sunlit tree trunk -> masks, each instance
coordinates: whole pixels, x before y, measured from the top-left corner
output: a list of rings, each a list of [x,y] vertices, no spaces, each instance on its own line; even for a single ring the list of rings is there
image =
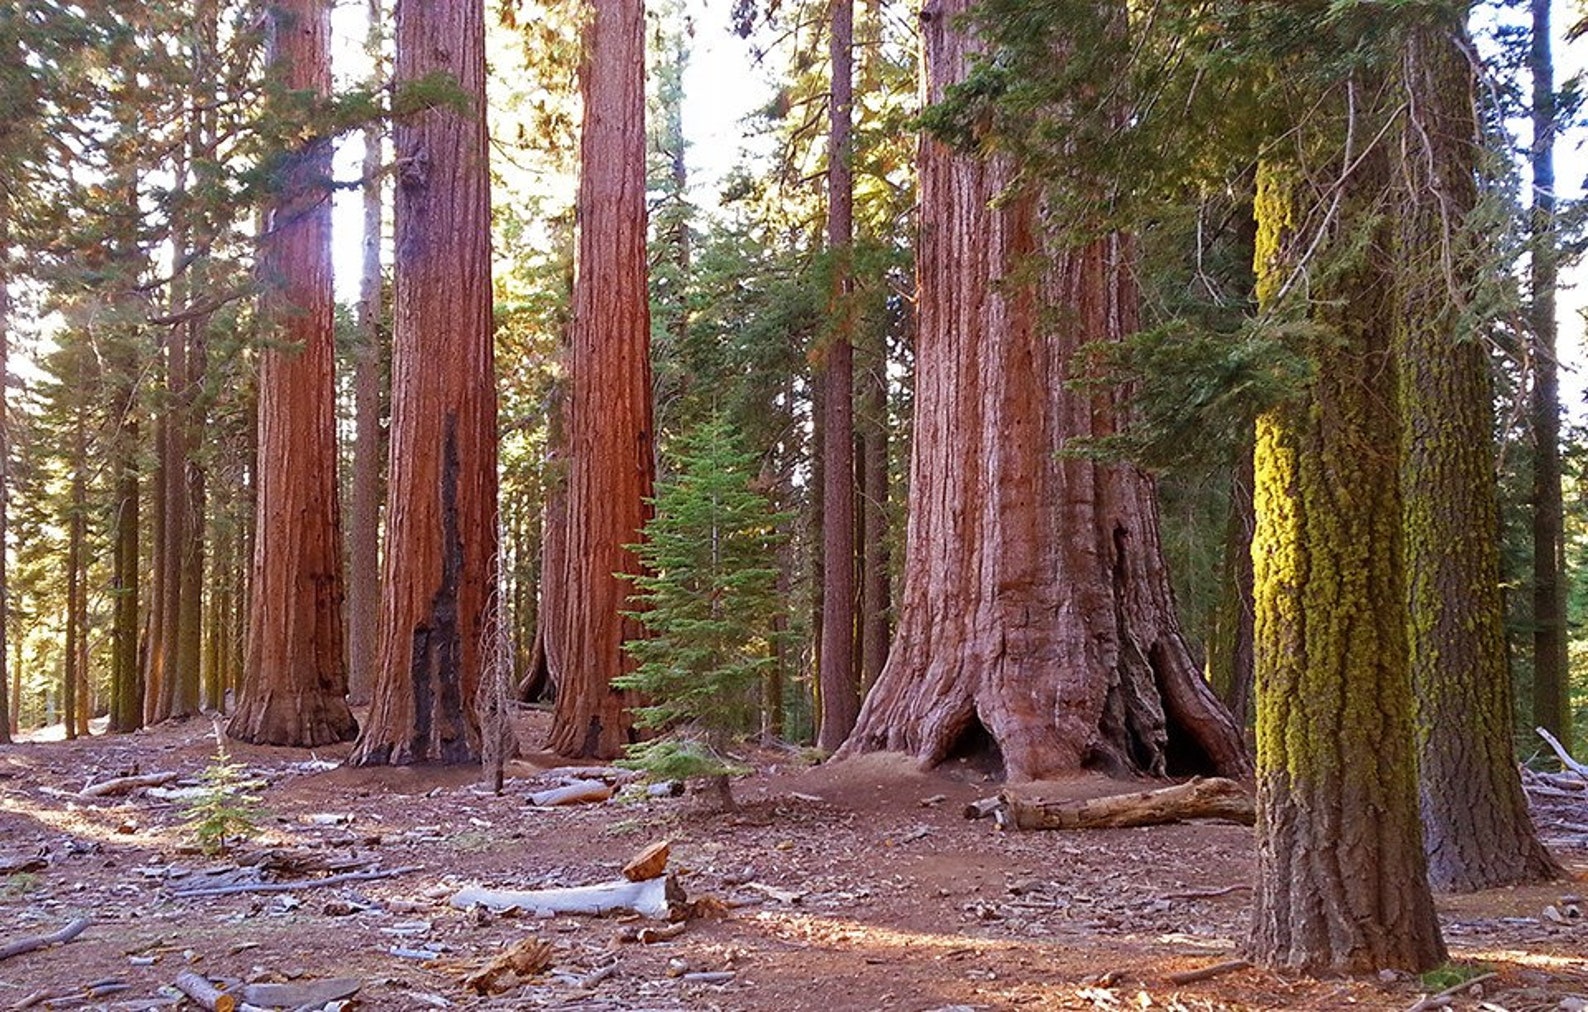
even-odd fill
[[[614,757],[632,740],[631,693],[613,688],[611,680],[635,667],[621,643],[645,635],[638,621],[625,616],[638,561],[625,545],[637,543],[649,515],[654,476],[645,203],[644,9],[640,0],[594,0],[588,15],[580,80],[584,104],[568,406],[568,468],[563,580],[554,613],[561,635],[546,645],[557,653],[551,669],[557,681],[557,697],[549,748],[567,757]]]
[[[11,305],[9,289],[10,270],[10,231],[11,197],[9,184],[0,183],[0,744],[10,743],[15,724],[13,707],[18,700],[8,696],[8,643],[10,619],[10,590],[6,546],[8,535],[10,484],[11,411],[10,407],[9,360]]]
[[[1014,171],[1005,159],[980,160],[927,137],[920,153],[921,207],[915,409],[904,582],[893,649],[841,755],[879,749],[903,751],[930,765],[965,751],[995,747],[1010,779],[1032,779],[1089,767],[1120,774],[1213,771],[1239,775],[1249,769],[1236,727],[1201,678],[1181,635],[1160,549],[1155,491],[1149,477],[1133,467],[1058,457],[1064,439],[1113,432],[1123,411],[1121,392],[1076,392],[1081,347],[1093,341],[1117,341],[1137,328],[1133,243],[1117,233],[1074,247],[1051,242],[1043,208],[1034,194],[1008,194]],[[947,0],[923,12],[928,103],[965,74],[976,45],[959,24],[966,0]]]
[[[1407,184],[1397,255],[1401,278],[1396,349],[1400,371],[1400,402],[1405,429],[1401,466],[1406,538],[1409,646],[1417,710],[1421,806],[1431,882],[1438,889],[1469,891],[1557,877],[1561,870],[1543,848],[1532,825],[1513,752],[1511,683],[1501,591],[1490,366],[1484,342],[1462,319],[1482,283],[1477,272],[1490,268],[1486,242],[1472,232],[1481,144],[1475,112],[1475,82],[1463,26],[1453,18],[1417,27],[1409,37],[1402,63],[1406,103],[1400,174]]]
[[[1316,167],[1266,166],[1259,173],[1257,204],[1259,295],[1264,312],[1285,312],[1281,292],[1312,237],[1292,232],[1309,207],[1339,203],[1333,242],[1320,255],[1337,259],[1310,291],[1309,323],[1322,331],[1309,342],[1316,375],[1304,396],[1261,417],[1256,433],[1254,561],[1257,722],[1258,858],[1250,953],[1264,965],[1316,973],[1356,973],[1395,968],[1421,972],[1446,957],[1429,889],[1417,807],[1417,774],[1404,602],[1403,546],[1397,460],[1396,374],[1391,350],[1394,304],[1386,194],[1392,185],[1389,156],[1382,142],[1357,156],[1353,170],[1329,194],[1306,188],[1307,169],[1336,164],[1340,153],[1309,134],[1295,145],[1321,159]]]
[[[382,572],[379,658],[369,721],[349,761],[356,765],[474,762],[480,756],[480,726],[472,705],[481,674],[497,579],[497,431],[490,262],[489,152],[486,132],[484,14],[482,0],[436,0],[397,7],[395,79],[399,88],[441,73],[451,77],[466,97],[466,104],[444,103],[395,122],[395,288],[390,445]]]
[[[259,369],[259,451],[261,464],[256,507],[256,539],[243,688],[228,734],[253,743],[311,747],[354,738],[358,729],[346,703],[342,576],[336,473],[334,310],[330,256],[330,140],[316,139],[283,154],[274,181],[277,188],[265,225],[261,272],[263,316],[276,328],[276,345],[262,350]],[[330,4],[324,0],[284,0],[273,8],[267,30],[267,54],[273,76],[293,91],[329,95]]]

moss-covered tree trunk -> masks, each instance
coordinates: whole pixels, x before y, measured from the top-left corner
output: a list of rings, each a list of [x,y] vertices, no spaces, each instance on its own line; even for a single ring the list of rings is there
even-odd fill
[[[904,582],[893,649],[840,756],[880,749],[907,752],[927,765],[991,742],[1011,779],[1038,778],[1087,766],[1119,774],[1203,771],[1239,775],[1248,770],[1238,731],[1195,667],[1179,630],[1160,547],[1155,492],[1150,478],[1136,468],[1057,456],[1065,439],[1113,432],[1123,411],[1119,392],[1077,392],[1068,385],[1082,369],[1079,349],[1088,342],[1118,340],[1137,327],[1132,241],[1116,234],[1071,248],[1048,242],[1050,227],[1035,195],[1006,196],[1014,174],[1006,159],[981,160],[928,137],[920,153],[921,215],[915,409]],[[960,23],[966,0],[943,0],[924,11],[928,102],[965,75],[976,44]]]
[[[545,640],[558,691],[549,748],[569,757],[612,758],[632,741],[633,693],[614,688],[611,681],[635,667],[621,645],[645,634],[638,621],[625,615],[639,561],[626,546],[638,543],[649,514],[655,467],[647,274],[645,180],[644,12],[641,0],[596,0],[589,11],[580,79],[584,105],[568,405],[568,464],[563,579],[547,585],[562,597],[549,611],[559,625],[558,634]]]
[[[1480,142],[1474,108],[1474,76],[1462,25],[1452,17],[1418,26],[1408,37],[1402,67],[1407,110],[1402,121],[1400,176],[1406,186],[1396,262],[1400,277],[1396,339],[1404,430],[1401,467],[1407,579],[1408,634],[1415,698],[1422,815],[1431,882],[1438,889],[1467,891],[1555,877],[1561,870],[1540,844],[1528,813],[1513,752],[1511,684],[1501,598],[1492,398],[1488,357],[1476,325],[1474,300],[1484,272],[1497,263],[1473,223]]]
[[[490,259],[489,154],[486,125],[484,16],[482,0],[433,0],[397,6],[395,79],[400,90],[445,75],[466,96],[462,103],[444,102],[396,121],[393,128],[395,156],[395,283],[390,443],[378,664],[369,719],[349,761],[356,765],[474,762],[480,755],[480,728],[473,704],[484,660],[497,572],[497,426]]]
[[[274,182],[278,188],[267,217],[261,263],[262,307],[279,343],[262,351],[259,372],[258,436],[261,462],[255,520],[256,540],[242,693],[227,729],[230,736],[251,743],[311,747],[352,739],[358,728],[346,702],[347,680],[343,613],[343,576],[337,488],[333,295],[331,269],[330,143],[319,138],[282,156]],[[330,93],[330,5],[324,0],[288,0],[273,7],[267,29],[268,58],[274,77],[295,92]]]
[[[1330,281],[1311,290],[1309,345],[1316,375],[1300,401],[1272,410],[1259,420],[1256,441],[1254,566],[1257,721],[1258,865],[1250,948],[1256,962],[1315,973],[1358,973],[1389,967],[1421,972],[1445,958],[1427,879],[1418,814],[1411,686],[1406,647],[1397,456],[1396,382],[1391,352],[1392,279],[1386,214],[1390,159],[1382,144],[1358,155],[1353,171],[1335,185],[1339,152],[1316,137],[1303,137],[1297,149],[1318,152],[1334,194],[1304,188],[1304,167],[1267,165],[1259,172],[1257,265],[1260,302],[1268,313],[1284,313],[1283,293],[1299,298],[1298,259],[1315,237],[1298,226],[1320,227],[1305,210],[1339,199],[1330,242],[1313,248],[1329,259],[1325,275],[1316,260],[1304,265]]]

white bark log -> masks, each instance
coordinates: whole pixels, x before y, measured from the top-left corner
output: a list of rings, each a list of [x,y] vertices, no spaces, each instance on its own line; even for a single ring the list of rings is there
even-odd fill
[[[683,891],[671,875],[639,882],[623,880],[586,886],[525,891],[506,891],[467,886],[451,897],[451,906],[464,909],[478,904],[497,911],[515,908],[537,914],[570,914],[603,915],[615,912],[631,912],[656,919],[669,919],[681,914],[685,899]]]

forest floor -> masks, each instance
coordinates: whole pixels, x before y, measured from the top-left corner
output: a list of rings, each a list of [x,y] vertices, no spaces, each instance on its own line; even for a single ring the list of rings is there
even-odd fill
[[[191,847],[182,804],[145,789],[124,797],[82,798],[85,785],[132,772],[177,772],[192,785],[216,752],[207,718],[127,735],[0,746],[0,866],[37,856],[32,868],[0,875],[0,944],[54,931],[80,915],[92,923],[74,942],[0,961],[0,1007],[175,1008],[171,982],[185,969],[231,984],[354,977],[362,984],[355,1007],[378,1010],[448,1008],[967,1012],[972,1009],[1408,1009],[1444,984],[1388,975],[1369,980],[1311,980],[1247,968],[1178,986],[1168,976],[1234,959],[1250,913],[1253,848],[1251,829],[1218,823],[1074,832],[1003,833],[961,817],[964,804],[996,792],[991,775],[967,762],[925,774],[898,757],[876,756],[813,768],[795,751],[758,754],[755,773],[735,784],[738,812],[709,815],[694,796],[539,809],[525,802],[557,760],[535,752],[511,763],[503,796],[483,791],[475,769],[333,767],[347,747],[308,751],[229,745],[260,786],[259,835],[233,854],[207,858]],[[1447,1007],[1522,1012],[1588,1008],[1588,926],[1570,902],[1588,883],[1588,849],[1560,851],[1573,881],[1439,899],[1452,961],[1491,976]],[[691,900],[714,896],[716,915],[690,920],[679,936],[649,945],[620,940],[637,926],[633,918],[543,917],[453,909],[446,900],[464,883],[525,890],[610,881],[646,843],[671,840],[671,866]],[[263,874],[245,864],[272,848],[278,857],[266,881],[314,877],[308,867],[415,869],[387,878],[303,890],[184,898],[177,891]],[[461,982],[469,961],[484,961],[533,934],[550,943],[551,968],[499,995],[475,996]],[[1043,797],[1088,797],[1141,789],[1093,776],[1038,787]],[[547,715],[533,710],[518,715],[522,742],[543,741]],[[83,988],[107,980],[128,986],[84,1001]]]

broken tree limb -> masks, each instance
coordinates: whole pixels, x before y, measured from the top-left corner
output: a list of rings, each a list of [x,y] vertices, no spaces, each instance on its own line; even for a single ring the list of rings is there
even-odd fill
[[[190,970],[183,970],[173,982],[173,986],[209,1012],[236,1012],[238,1005],[236,997],[225,992],[200,975]]]
[[[1569,770],[1588,780],[1588,766],[1574,759],[1554,735],[1542,727],[1535,727],[1535,731],[1549,744],[1564,768]]]
[[[976,820],[992,816],[1003,803],[999,797],[991,797],[978,800],[966,805],[963,813],[966,820]]]
[[[1206,980],[1229,973],[1248,968],[1252,965],[1247,960],[1235,959],[1214,964],[1194,970],[1184,971],[1168,974],[1166,978],[1171,984],[1182,985]]]
[[[561,787],[533,793],[528,796],[528,801],[535,806],[542,807],[604,802],[612,797],[613,787],[599,780],[577,782]]]
[[[162,772],[113,778],[90,785],[79,792],[79,796],[87,798],[126,794],[135,789],[160,786],[178,779],[181,774],[174,772]]]
[[[1251,795],[1237,782],[1223,778],[1195,778],[1184,783],[1156,790],[1077,801],[1047,801],[1023,798],[1005,791],[1000,797],[1009,812],[1014,829],[1059,829],[1114,828],[1157,825],[1200,818],[1217,818],[1252,826],[1255,821],[1255,804]]]
[[[624,911],[658,919],[672,919],[683,916],[686,899],[674,876],[668,876],[637,882],[622,880],[586,886],[525,891],[504,891],[473,887],[464,888],[451,897],[450,905],[462,909],[478,905],[499,911],[516,908],[532,913],[601,915]]]
[[[1490,972],[1481,974],[1460,982],[1434,994],[1423,997],[1408,1008],[1406,1012],[1422,1012],[1447,1006],[1451,999],[1473,987],[1479,985],[1497,977],[1498,973]]]
[[[91,922],[89,918],[81,917],[73,920],[59,930],[49,934],[19,939],[0,947],[0,961],[29,952],[69,942],[82,933]]]
[[[389,878],[422,870],[424,866],[405,866],[387,870],[374,869],[327,876],[322,878],[278,883],[245,883],[223,886],[176,891],[172,893],[173,898],[184,899],[250,893],[299,891],[357,881],[365,881]]]

